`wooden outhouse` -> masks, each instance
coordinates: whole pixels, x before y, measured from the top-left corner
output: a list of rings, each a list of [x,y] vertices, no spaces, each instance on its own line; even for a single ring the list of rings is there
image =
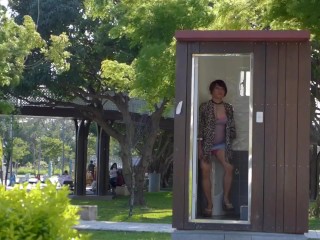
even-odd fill
[[[308,207],[310,110],[309,110],[311,67],[310,34],[306,31],[190,31],[176,31],[176,101],[174,129],[174,150],[173,227],[179,230],[218,230],[300,234],[308,231]],[[199,104],[210,100],[209,85],[214,79],[222,79],[229,89],[224,101],[233,105],[237,137],[233,142],[233,156],[231,162],[234,167],[231,194],[231,200],[235,208],[232,213],[223,211],[221,207],[221,197],[223,193],[223,169],[213,157],[212,178],[212,197],[214,206],[212,217],[202,217],[203,195],[201,188],[201,173],[199,165],[197,145],[199,117]]]

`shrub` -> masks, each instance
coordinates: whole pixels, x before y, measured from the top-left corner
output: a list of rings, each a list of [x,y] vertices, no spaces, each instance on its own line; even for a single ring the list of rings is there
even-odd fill
[[[2,186],[0,186],[0,220],[1,224],[0,231],[0,240],[22,239],[27,240],[58,240],[85,239],[85,237],[72,227],[77,223],[79,218],[78,209],[76,206],[71,205],[68,196],[68,189],[64,188],[60,190],[56,190],[56,186],[48,182],[47,181],[47,186],[40,190],[40,184],[37,185],[36,188],[29,191],[27,189],[27,185],[17,185],[11,190],[7,190]]]
[[[309,216],[312,217],[319,218],[320,216],[320,197],[319,195],[316,199],[316,201],[312,203],[311,204],[309,208]]]

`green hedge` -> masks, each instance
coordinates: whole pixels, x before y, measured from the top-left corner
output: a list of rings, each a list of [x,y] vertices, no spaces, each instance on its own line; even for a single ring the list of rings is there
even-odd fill
[[[31,174],[36,174],[38,173],[38,170],[33,168],[27,167],[19,167],[17,173],[18,175]],[[39,173],[42,175],[44,175],[48,174],[48,169],[40,169],[40,172]],[[55,169],[54,173],[52,174],[61,174],[61,169]]]
[[[72,227],[79,221],[78,207],[71,205],[68,196],[68,189],[64,188],[60,190],[56,190],[56,186],[48,182],[47,181],[47,186],[41,189],[39,183],[36,188],[30,191],[27,190],[27,185],[22,186],[17,185],[11,190],[7,190],[2,186],[0,186],[0,221],[1,225],[0,230],[0,240],[4,239],[9,240],[23,239],[26,240],[56,240],[87,239],[87,237],[81,234]]]

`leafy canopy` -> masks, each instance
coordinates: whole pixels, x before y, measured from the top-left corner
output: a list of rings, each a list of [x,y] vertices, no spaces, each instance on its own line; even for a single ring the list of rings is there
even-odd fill
[[[174,35],[176,30],[183,29],[192,29],[207,28],[209,24],[213,21],[212,5],[212,1],[206,0],[167,0],[163,1],[155,0],[145,1],[141,0],[133,1],[128,0],[118,1],[111,1],[85,0],[86,14],[95,19],[99,19],[112,24],[112,27],[107,34],[112,38],[117,39],[129,39],[131,47],[138,47],[140,50],[135,60],[131,65],[135,74],[128,89],[123,89],[129,91],[131,96],[146,100],[152,106],[164,99],[173,99],[174,95],[175,67],[175,42]],[[104,73],[105,69],[103,66],[102,71],[102,75],[110,75],[110,73]]]
[[[44,40],[37,31],[36,25],[30,16],[26,15],[23,17],[23,21],[21,25],[17,24],[11,19],[6,16],[6,10],[2,7],[0,7],[0,87],[11,86],[17,86],[26,68],[33,68],[34,66],[28,66],[27,61],[31,54],[34,54],[34,50],[38,50],[38,55],[41,56],[39,62],[48,62],[55,71],[59,74],[69,69],[69,65],[67,61],[71,54],[66,49],[69,45],[69,40],[65,33],[60,34],[59,36],[51,35],[49,41]],[[11,112],[13,108],[5,101],[0,101],[0,113],[7,113]],[[4,94],[2,90],[0,92],[0,98]]]

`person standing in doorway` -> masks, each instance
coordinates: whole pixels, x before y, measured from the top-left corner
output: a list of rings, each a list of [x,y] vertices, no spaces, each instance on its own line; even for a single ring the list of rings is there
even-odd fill
[[[210,84],[209,89],[211,96],[211,100],[200,105],[199,112],[199,125],[198,148],[198,152],[202,177],[201,183],[204,194],[208,204],[204,210],[204,217],[211,217],[213,206],[211,192],[211,167],[212,169],[211,155],[214,155],[224,168],[224,181],[223,186],[224,194],[222,206],[225,211],[230,211],[234,210],[233,206],[229,198],[233,175],[233,167],[230,163],[232,156],[232,151],[231,146],[232,140],[236,137],[235,124],[233,114],[233,109],[232,105],[223,101],[223,100],[227,93],[227,86],[223,80],[215,80]]]

